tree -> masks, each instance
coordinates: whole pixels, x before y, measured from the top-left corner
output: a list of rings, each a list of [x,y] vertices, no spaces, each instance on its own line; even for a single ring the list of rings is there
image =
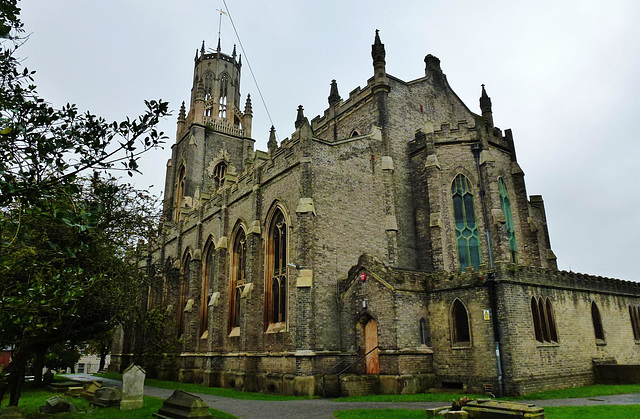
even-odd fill
[[[132,175],[137,171],[140,154],[160,145],[165,137],[156,128],[157,123],[168,114],[168,103],[161,101],[146,101],[147,111],[137,118],[110,123],[90,113],[80,114],[73,104],[56,110],[37,95],[32,72],[22,67],[15,54],[24,39],[16,0],[8,0],[0,6],[0,240],[0,347],[14,347],[12,361],[5,371],[10,374],[8,384],[0,386],[0,401],[7,390],[11,390],[10,405],[17,405],[26,362],[36,354],[44,354],[52,345],[66,342],[79,343],[106,333],[134,307],[141,288],[147,279],[147,271],[138,267],[144,255],[137,243],[146,239],[156,220],[156,199],[128,185],[120,185],[107,171],[120,168]]]

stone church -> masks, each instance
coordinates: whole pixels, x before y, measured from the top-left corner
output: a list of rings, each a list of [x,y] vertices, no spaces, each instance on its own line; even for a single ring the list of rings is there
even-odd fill
[[[372,51],[373,76],[343,98],[334,79],[330,84],[327,110],[310,120],[299,106],[292,135],[278,143],[272,126],[266,151],[254,150],[251,97],[240,95],[241,57],[218,50],[196,52],[191,99],[179,109],[176,138],[166,169],[163,225],[148,262],[163,267],[144,298],[147,308],[159,307],[169,316],[175,351],[147,366],[150,376],[246,390],[311,395],[423,392],[434,387],[510,395],[595,382],[594,364],[640,364],[640,285],[633,282],[559,271],[550,244],[542,196],[527,194],[522,167],[518,163],[512,132],[494,126],[491,100],[482,85],[478,114],[467,107],[453,91],[437,57],[426,55],[424,76],[405,82],[385,72],[385,48],[376,30]],[[125,368],[134,352],[135,338],[122,333],[115,339],[111,369]]]

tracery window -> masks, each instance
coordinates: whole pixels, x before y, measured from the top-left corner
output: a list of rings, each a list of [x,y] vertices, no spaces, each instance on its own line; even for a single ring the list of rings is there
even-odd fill
[[[178,223],[180,216],[180,211],[182,206],[182,202],[184,197],[186,184],[186,169],[184,165],[182,165],[179,170],[178,175],[178,180],[176,190],[175,208],[174,221]]]
[[[229,286],[229,307],[228,328],[230,333],[235,328],[240,326],[240,301],[246,277],[246,234],[241,226],[237,232],[233,244],[231,258],[231,268]]]
[[[501,206],[506,222],[505,221],[511,257],[511,262],[517,263],[517,246],[511,207],[508,191],[504,180],[500,177],[498,180],[498,184]]]
[[[224,185],[226,174],[227,166],[225,162],[220,162],[214,167],[213,174],[215,190],[217,191],[218,189],[223,187]]]
[[[190,278],[190,267],[191,259],[190,255],[187,251],[183,261],[182,268],[182,274],[180,279],[179,288],[179,295],[177,308],[178,312],[178,337],[184,333],[185,321],[184,311],[186,306],[189,282]]]
[[[463,303],[458,298],[452,303],[451,314],[451,326],[452,342],[453,344],[466,343],[470,343],[470,334],[468,313]]]
[[[631,322],[634,338],[636,341],[640,340],[640,308],[637,306],[629,306],[629,310]]]
[[[540,342],[557,342],[558,340],[552,305],[549,298],[544,299],[541,297],[537,298],[532,296],[531,302],[534,330],[536,340]]]
[[[474,203],[469,180],[463,174],[458,174],[454,180],[452,187],[452,195],[455,225],[456,239],[457,243],[460,269],[464,271],[469,265],[473,265],[478,270],[480,262],[480,255],[478,229],[476,222]]]
[[[592,301],[591,308],[592,321],[593,323],[595,338],[599,340],[605,341],[605,337],[601,319],[600,313],[595,301]]]
[[[215,270],[214,260],[215,246],[211,239],[206,247],[204,261],[201,294],[200,323],[200,335],[203,335],[208,329],[208,307],[209,299],[213,290]]]
[[[287,318],[287,278],[288,236],[286,220],[283,213],[278,207],[273,214],[269,225],[268,236],[266,261],[265,302],[265,328],[268,328],[269,324],[285,323]]]

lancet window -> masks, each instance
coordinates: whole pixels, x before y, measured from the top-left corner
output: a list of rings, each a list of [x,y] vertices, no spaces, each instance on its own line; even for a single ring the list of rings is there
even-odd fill
[[[273,214],[269,224],[266,261],[265,302],[265,328],[268,328],[269,324],[281,324],[286,322],[287,316],[287,272],[288,250],[288,235],[286,219],[281,209],[277,208]]]
[[[202,281],[201,296],[200,319],[200,335],[204,334],[208,329],[208,318],[209,314],[208,307],[209,300],[211,296],[214,284],[215,270],[214,260],[215,250],[215,246],[212,239],[210,240],[205,249],[204,261]]]
[[[450,317],[451,319],[451,324],[452,344],[459,344],[470,343],[470,333],[468,313],[463,303],[457,298],[452,305]]]
[[[552,305],[549,298],[544,299],[541,297],[537,298],[532,296],[531,302],[531,306],[535,336],[537,341],[542,342],[557,342],[558,340]]]
[[[231,261],[231,268],[229,286],[229,333],[235,328],[240,327],[240,302],[246,277],[246,235],[243,228],[239,227],[236,233],[232,248]]]
[[[511,259],[511,262],[517,263],[517,246],[511,207],[508,191],[504,181],[501,177],[498,179],[498,183],[501,206],[505,220],[506,227]]]

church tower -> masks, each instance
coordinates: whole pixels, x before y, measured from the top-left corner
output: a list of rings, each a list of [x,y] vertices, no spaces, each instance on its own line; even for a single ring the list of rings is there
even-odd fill
[[[172,147],[172,157],[167,165],[165,185],[164,214],[167,221],[179,222],[181,209],[195,209],[202,194],[214,195],[223,187],[226,176],[243,170],[244,161],[253,153],[254,140],[251,139],[252,107],[249,94],[244,104],[244,111],[240,110],[241,102],[240,83],[242,62],[241,57],[237,55],[235,45],[231,55],[222,53],[219,39],[217,49],[206,51],[204,40],[200,50],[196,50],[192,88],[187,111],[184,101],[180,110],[177,123],[176,142]]]

